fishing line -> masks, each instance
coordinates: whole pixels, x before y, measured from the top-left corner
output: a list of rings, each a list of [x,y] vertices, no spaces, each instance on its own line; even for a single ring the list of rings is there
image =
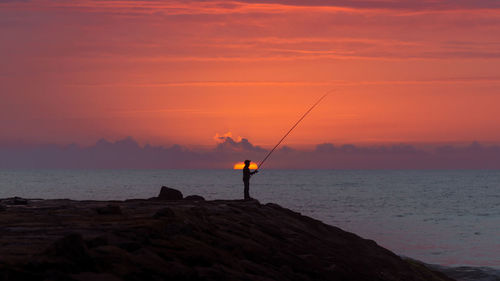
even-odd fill
[[[260,169],[264,163],[270,156],[275,150],[283,141],[293,130],[315,107],[330,93],[334,90],[329,90],[331,91],[326,92],[322,97],[307,110],[304,114],[291,128],[280,140],[274,147],[258,165],[257,169]]]

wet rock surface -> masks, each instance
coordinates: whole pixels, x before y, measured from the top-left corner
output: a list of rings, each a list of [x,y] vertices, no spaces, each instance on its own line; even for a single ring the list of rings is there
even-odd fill
[[[129,200],[122,202],[54,200],[27,200],[27,204],[10,206],[0,213],[0,280],[239,280],[363,280],[446,281],[452,280],[416,262],[408,262],[370,240],[363,239],[353,234],[273,204],[261,204],[257,201],[191,201]]]

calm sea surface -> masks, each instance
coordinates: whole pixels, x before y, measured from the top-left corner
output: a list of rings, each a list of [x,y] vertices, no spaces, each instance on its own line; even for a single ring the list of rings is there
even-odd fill
[[[500,271],[500,171],[341,171],[319,170],[264,170],[252,178],[251,195],[264,203],[273,202],[373,240],[396,253],[429,263],[451,266],[489,267]],[[157,195],[162,185],[180,189],[184,195],[197,194],[209,199],[241,199],[243,191],[241,171],[225,170],[0,170],[0,198],[16,196],[28,198],[58,198],[107,200],[112,199],[149,198]]]

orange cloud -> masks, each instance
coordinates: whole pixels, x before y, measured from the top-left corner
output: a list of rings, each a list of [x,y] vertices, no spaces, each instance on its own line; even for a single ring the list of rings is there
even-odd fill
[[[228,138],[233,139],[233,134],[230,132],[229,132],[222,134],[216,133],[214,137],[213,138],[217,143],[221,143],[225,142]],[[243,137],[238,136],[235,140],[237,142],[241,142],[242,138]]]

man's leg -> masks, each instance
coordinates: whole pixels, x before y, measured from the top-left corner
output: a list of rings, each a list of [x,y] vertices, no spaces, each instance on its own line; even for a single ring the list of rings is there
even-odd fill
[[[244,199],[246,200],[250,199],[249,192],[249,181],[244,181]]]

